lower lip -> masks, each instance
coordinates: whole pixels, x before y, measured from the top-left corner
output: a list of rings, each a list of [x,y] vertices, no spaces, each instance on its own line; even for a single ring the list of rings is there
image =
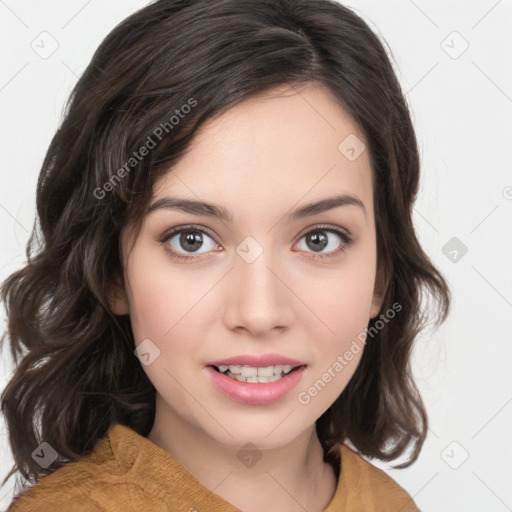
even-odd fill
[[[270,383],[250,383],[242,382],[224,375],[218,372],[212,367],[208,366],[206,370],[209,374],[212,381],[219,391],[228,397],[239,402],[250,404],[268,404],[277,401],[287,394],[298,384],[301,379],[306,367],[302,366],[278,380]]]

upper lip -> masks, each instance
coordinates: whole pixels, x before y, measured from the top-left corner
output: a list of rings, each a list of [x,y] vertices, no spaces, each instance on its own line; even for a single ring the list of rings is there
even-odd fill
[[[279,365],[301,366],[306,365],[306,363],[278,354],[269,353],[267,354],[254,355],[246,354],[235,356],[215,361],[208,363],[208,366],[232,365],[244,365],[254,367],[265,367]]]

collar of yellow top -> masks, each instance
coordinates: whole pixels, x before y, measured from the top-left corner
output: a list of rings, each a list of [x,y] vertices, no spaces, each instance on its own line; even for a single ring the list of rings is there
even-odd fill
[[[100,463],[115,458],[117,470],[129,480],[133,480],[150,492],[160,495],[167,492],[176,495],[176,491],[185,498],[192,497],[195,509],[222,512],[238,512],[234,506],[204,486],[180,463],[169,453],[151,441],[125,425],[115,424],[90,455],[92,462]],[[386,473],[372,465],[347,446],[339,444],[340,475],[334,497],[323,512],[331,512],[361,510],[368,510],[368,506],[376,506],[380,510],[400,510],[404,512],[419,511],[410,496],[393,480]]]
[[[118,462],[120,473],[136,475],[139,482],[143,479],[145,488],[149,491],[161,492],[164,488],[172,492],[177,489],[184,496],[190,495],[194,497],[194,507],[198,510],[216,510],[230,512],[234,512],[238,510],[228,502],[204,486],[179,462],[168,452],[132,429],[124,425],[116,424],[110,430],[108,434],[97,446],[91,456],[98,461],[113,455]],[[339,510],[341,505],[345,502],[340,484],[342,474],[341,472],[334,497],[324,512],[333,512]],[[347,452],[343,459],[346,467],[350,455],[357,456],[349,448],[342,445],[342,454]]]

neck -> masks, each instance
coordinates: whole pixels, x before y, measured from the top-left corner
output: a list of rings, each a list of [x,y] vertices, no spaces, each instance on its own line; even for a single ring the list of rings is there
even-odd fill
[[[321,512],[332,501],[337,485],[337,481],[333,466],[323,461],[323,450],[317,435],[315,425],[287,444],[276,448],[252,452],[217,442],[202,431],[194,430],[189,423],[184,423],[179,415],[173,414],[164,406],[159,408],[158,397],[155,419],[152,429],[147,438],[168,452],[204,486],[240,510],[246,512],[258,512],[264,509],[266,512],[299,511]]]

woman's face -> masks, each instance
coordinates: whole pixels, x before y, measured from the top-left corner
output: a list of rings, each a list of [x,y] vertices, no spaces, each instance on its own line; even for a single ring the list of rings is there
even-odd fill
[[[173,421],[226,445],[239,446],[247,442],[268,448],[285,444],[311,427],[343,390],[356,369],[362,354],[361,334],[381,307],[380,297],[373,292],[376,278],[376,243],[370,162],[360,131],[324,88],[312,86],[299,92],[287,86],[241,104],[203,126],[187,155],[156,184],[150,210],[137,237],[123,232],[123,253],[126,295],[113,304],[115,314],[130,314],[135,342],[144,369],[157,391],[157,412],[171,426]],[[303,365],[296,373],[270,384],[246,383],[218,374],[209,364],[238,356],[281,355]],[[216,204],[216,208],[198,207],[180,208],[171,204],[178,200]],[[351,197],[328,208],[322,208],[323,202],[342,195]],[[187,232],[169,235],[169,230],[186,226]],[[226,219],[211,214],[215,211],[226,212]],[[225,392],[215,385],[218,381],[227,385]],[[264,393],[253,391],[259,386],[266,386]],[[282,383],[291,379],[291,389]],[[302,208],[317,202],[319,207]]]

